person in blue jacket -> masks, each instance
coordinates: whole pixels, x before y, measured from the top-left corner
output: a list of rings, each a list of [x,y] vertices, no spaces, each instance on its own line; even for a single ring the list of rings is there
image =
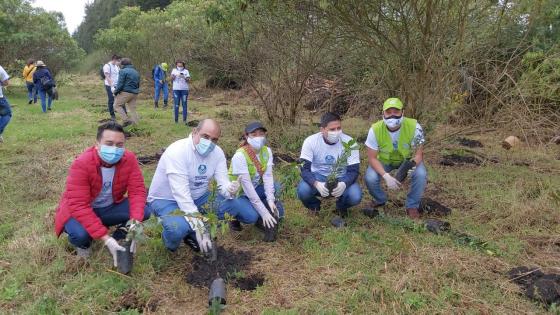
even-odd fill
[[[158,104],[160,96],[160,92],[163,91],[163,96],[164,106],[162,107],[166,108],[168,104],[168,87],[166,79],[168,68],[168,64],[164,62],[163,63],[156,65],[152,71],[154,83],[154,90],[155,88],[154,97],[154,107],[158,109]]]
[[[41,105],[43,113],[47,113],[47,109],[51,110],[52,103],[53,99],[53,89],[56,85],[53,77],[46,65],[43,61],[39,60],[36,64],[37,69],[33,75],[33,81],[40,97],[41,101]],[[48,103],[46,102],[48,97]]]

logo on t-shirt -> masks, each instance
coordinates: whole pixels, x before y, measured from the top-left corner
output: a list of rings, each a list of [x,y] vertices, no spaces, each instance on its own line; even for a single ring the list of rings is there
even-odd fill
[[[198,173],[202,175],[203,174],[205,174],[207,170],[207,166],[202,164],[203,165],[199,165],[198,169]]]
[[[112,182],[113,181],[106,181],[108,182],[104,182],[103,185],[102,191],[105,192],[111,190]]]
[[[334,156],[330,155],[326,155],[325,158],[325,163],[328,164],[332,164],[336,161],[335,160]]]

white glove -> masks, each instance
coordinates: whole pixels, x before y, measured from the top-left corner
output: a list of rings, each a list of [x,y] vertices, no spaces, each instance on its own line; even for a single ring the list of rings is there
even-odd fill
[[[132,240],[131,243],[130,248],[130,252],[134,254],[136,253],[137,246],[137,242],[134,240]]]
[[[274,200],[268,200],[268,204],[270,211],[278,217],[279,217],[279,213],[278,209]]]
[[[334,188],[332,192],[332,196],[339,198],[344,192],[346,188],[346,184],[343,182],[338,182],[338,183],[337,187]]]
[[[240,187],[240,184],[238,180],[235,180],[234,182],[233,180],[227,188],[228,193],[229,192],[232,197],[236,196],[235,195],[238,191]]]
[[[264,226],[268,228],[273,228],[277,222],[275,218],[267,211],[264,213],[260,214],[263,222]]]
[[[114,238],[110,237],[106,240],[105,240],[104,244],[107,248],[113,257],[114,267],[117,267],[117,251],[125,251],[125,248],[119,245],[117,241]]]
[[[326,186],[325,182],[321,182],[317,181],[315,184],[315,187],[318,191],[322,198],[323,196],[324,198],[329,196],[329,191],[326,187]]]
[[[210,251],[212,248],[212,244],[210,236],[206,231],[202,231],[198,228],[196,231],[195,229],[196,239],[199,245],[200,249],[202,253],[206,253]]]
[[[111,87],[111,93],[113,93],[114,95],[115,89],[116,91],[115,87]]]
[[[393,177],[388,173],[383,174],[383,178],[385,181],[387,185],[390,190],[396,190],[400,188],[401,183],[399,182]]]

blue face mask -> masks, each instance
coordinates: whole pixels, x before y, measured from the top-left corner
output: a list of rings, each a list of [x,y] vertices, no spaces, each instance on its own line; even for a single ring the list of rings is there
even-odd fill
[[[214,149],[216,145],[211,141],[207,139],[201,137],[199,143],[195,146],[196,150],[201,156],[205,157],[209,155]]]
[[[125,149],[114,146],[101,145],[100,147],[99,154],[100,158],[105,162],[109,164],[116,164],[122,157],[124,155]]]

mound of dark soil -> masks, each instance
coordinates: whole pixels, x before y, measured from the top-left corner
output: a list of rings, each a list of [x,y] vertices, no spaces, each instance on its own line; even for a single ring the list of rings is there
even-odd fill
[[[525,296],[531,299],[542,303],[546,305],[556,304],[560,303],[560,274],[546,274],[536,268],[531,268],[522,266],[511,269],[508,273],[508,278],[517,284],[523,289]]]
[[[147,302],[143,302],[138,296],[137,292],[131,289],[123,293],[121,297],[113,303],[113,311],[117,312],[121,311],[132,310],[136,310],[141,313],[145,310],[152,312],[156,312],[159,302],[157,299],[151,299]]]
[[[247,273],[252,262],[254,254],[248,251],[227,249],[218,246],[218,251],[217,260],[211,264],[203,255],[195,255],[191,263],[192,269],[187,275],[186,278],[187,283],[199,287],[209,287],[214,279],[219,276],[225,279],[229,283],[243,290],[253,290],[264,283],[264,277],[259,274],[251,275],[244,277],[235,277],[240,273]]]
[[[159,150],[159,151],[152,155],[140,156],[137,157],[138,161],[141,165],[145,165],[155,163],[157,163],[163,154],[165,150],[165,148],[163,148]]]
[[[457,140],[460,145],[473,148],[478,147],[483,147],[483,144],[479,141],[466,138],[458,138]]]
[[[421,201],[419,210],[421,214],[424,214],[436,216],[446,216],[450,214],[452,210],[446,206],[430,198],[423,198]]]
[[[448,155],[444,155],[441,161],[440,162],[441,165],[448,166],[460,166],[464,165],[469,164],[477,165],[478,166],[482,164],[482,161],[478,158],[474,156],[461,155],[457,154],[450,154]]]
[[[264,284],[265,279],[263,275],[259,273],[245,277],[228,279],[230,280],[227,281],[232,284],[241,290],[246,291],[251,291]]]
[[[441,234],[450,230],[450,224],[447,222],[435,219],[429,219],[425,221],[425,225],[427,230],[435,234]]]
[[[187,126],[192,127],[197,127],[199,123],[199,120],[192,120],[187,122]]]

